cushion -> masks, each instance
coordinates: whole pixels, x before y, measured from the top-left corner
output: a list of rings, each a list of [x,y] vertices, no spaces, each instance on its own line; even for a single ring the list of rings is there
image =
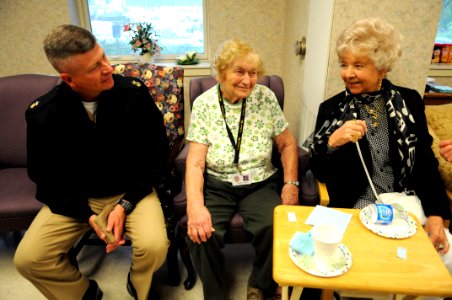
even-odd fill
[[[446,187],[449,191],[452,191],[452,163],[447,162],[440,154],[439,151],[439,140],[440,140],[431,126],[428,127],[429,131],[429,132],[433,139],[432,145],[432,149],[436,158],[437,158],[439,165],[439,170]]]
[[[444,139],[448,139],[452,138],[452,103],[448,104],[440,105],[429,105],[425,106],[425,110],[428,124],[435,133],[440,140]]]
[[[442,178],[448,190],[452,191],[452,163],[447,162],[439,153],[439,140],[452,138],[452,103],[447,104],[439,105],[429,105],[425,106],[425,110],[430,133],[433,138],[432,149],[439,163],[439,169]]]

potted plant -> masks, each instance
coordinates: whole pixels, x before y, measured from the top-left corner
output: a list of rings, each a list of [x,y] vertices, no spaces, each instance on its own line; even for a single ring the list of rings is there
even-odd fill
[[[131,39],[129,43],[132,47],[135,54],[138,50],[142,61],[147,61],[151,62],[154,54],[160,54],[162,49],[157,42],[158,40],[156,32],[151,23],[138,23],[134,24],[128,24],[124,26],[124,31],[130,33]]]
[[[199,59],[197,59],[197,52],[195,51],[191,51],[189,52],[188,52],[184,55],[178,57],[177,59],[177,63],[181,65],[190,65],[199,63]]]

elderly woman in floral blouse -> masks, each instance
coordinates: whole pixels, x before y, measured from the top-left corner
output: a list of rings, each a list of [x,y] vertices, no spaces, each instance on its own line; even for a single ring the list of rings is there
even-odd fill
[[[187,162],[186,184],[189,248],[203,284],[204,299],[225,299],[224,259],[221,250],[224,245],[223,239],[231,217],[238,211],[244,219],[245,229],[253,235],[253,245],[256,250],[256,256],[248,283],[247,299],[264,299],[263,291],[273,287],[272,274],[272,246],[273,208],[280,204],[298,204],[297,145],[274,94],[269,88],[255,83],[263,73],[263,64],[258,54],[247,44],[238,40],[228,40],[220,46],[214,61],[216,76],[219,83],[196,99],[194,103],[187,139],[191,142]],[[272,145],[274,141],[277,145],[281,156],[284,173],[284,184],[281,190],[277,180],[277,169],[271,164]]]

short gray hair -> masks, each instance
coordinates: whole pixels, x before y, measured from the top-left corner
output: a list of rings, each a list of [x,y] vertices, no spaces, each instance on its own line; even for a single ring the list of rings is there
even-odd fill
[[[75,25],[65,24],[66,25],[61,25],[53,29],[46,37],[43,42],[45,54],[52,65],[58,72],[62,72],[64,61],[74,55],[85,53],[93,49],[96,45],[96,39],[92,33],[86,29]]]
[[[336,51],[340,60],[346,51],[351,51],[356,56],[366,56],[373,61],[378,70],[382,70],[391,71],[393,67],[402,53],[401,44],[403,38],[399,31],[395,30],[393,26],[381,19],[375,18],[364,18],[353,23],[344,30],[339,37],[336,44]]]

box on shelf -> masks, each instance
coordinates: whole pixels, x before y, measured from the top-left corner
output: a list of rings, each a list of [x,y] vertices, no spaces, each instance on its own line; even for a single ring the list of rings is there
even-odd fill
[[[441,52],[441,48],[440,44],[435,44],[433,49],[432,58],[432,63],[439,63],[440,61]]]
[[[433,50],[432,57],[432,63],[452,64],[452,44],[445,44],[435,43]]]

